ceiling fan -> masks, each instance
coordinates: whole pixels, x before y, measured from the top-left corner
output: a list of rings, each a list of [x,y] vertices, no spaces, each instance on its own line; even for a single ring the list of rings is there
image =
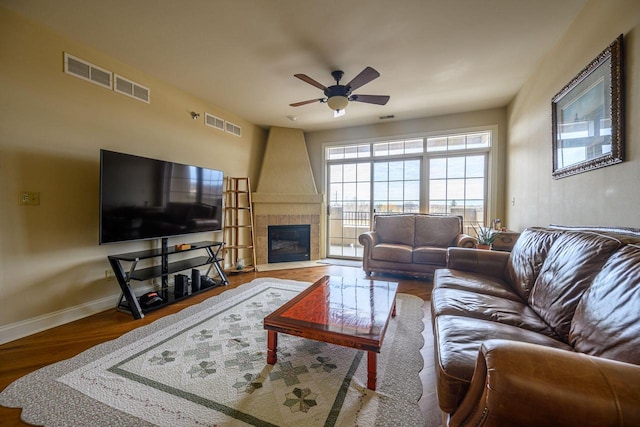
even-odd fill
[[[345,109],[350,101],[361,102],[381,105],[385,105],[391,97],[384,95],[360,95],[351,93],[355,90],[377,78],[380,76],[379,72],[371,67],[367,67],[345,85],[341,85],[340,81],[344,75],[343,71],[337,70],[331,73],[337,84],[327,87],[304,74],[294,74],[295,77],[322,90],[325,96],[324,98],[317,98],[290,104],[292,108],[317,102],[326,103],[334,112],[334,116],[343,115]]]

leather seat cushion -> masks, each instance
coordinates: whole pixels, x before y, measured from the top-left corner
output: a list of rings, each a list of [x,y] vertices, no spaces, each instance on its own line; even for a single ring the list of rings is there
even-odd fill
[[[523,300],[528,300],[532,289],[538,276],[551,245],[560,234],[561,232],[535,228],[528,228],[521,233],[515,244],[508,261],[505,277],[513,287]]]
[[[456,216],[440,216],[416,215],[415,220],[415,246],[433,246],[446,248],[447,247],[453,245],[458,235],[462,233],[462,228],[461,219]]]
[[[548,336],[509,325],[490,321],[456,316],[441,315],[435,318],[434,330],[436,350],[436,377],[439,405],[442,410],[447,413],[453,413],[458,407],[468,389],[480,347],[483,342],[489,339],[504,339],[542,345],[572,351],[570,346]]]
[[[446,265],[447,250],[446,248],[432,247],[425,247],[423,246],[414,248],[412,258],[414,263],[434,264],[443,266]]]
[[[485,294],[481,294],[470,291],[456,289],[436,288],[432,293],[432,311],[434,315],[451,315],[462,316],[492,321],[522,328],[549,336],[558,339],[553,330],[526,304],[522,301],[518,301]]]
[[[375,230],[377,234],[379,243],[393,243],[413,246],[414,242],[415,224],[414,215],[379,215],[375,217]]]
[[[570,342],[578,351],[591,355],[640,365],[640,245],[628,245],[613,254],[584,295],[577,308],[571,327]]]
[[[397,244],[381,243],[371,247],[371,258],[377,260],[402,263],[412,263],[412,254],[413,250],[412,246]]]
[[[434,288],[459,289],[466,290],[478,293],[518,301],[522,301],[519,296],[507,282],[497,277],[475,273],[444,268],[436,271],[434,275]]]
[[[563,341],[569,342],[569,333],[572,319],[578,304],[584,293],[610,256],[621,246],[621,241],[613,237],[589,232],[568,232],[559,236],[552,245],[532,290],[529,301],[531,306],[556,332]]]

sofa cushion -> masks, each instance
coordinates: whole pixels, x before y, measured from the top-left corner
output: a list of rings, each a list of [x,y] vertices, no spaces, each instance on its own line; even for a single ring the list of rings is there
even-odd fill
[[[560,233],[536,228],[528,228],[521,233],[512,250],[507,265],[505,277],[522,299],[528,300],[532,289],[551,245]]]
[[[453,413],[458,407],[468,389],[480,347],[483,342],[490,339],[504,339],[542,345],[550,347],[572,350],[570,346],[548,336],[513,326],[485,320],[455,316],[442,315],[435,318],[434,332],[436,344],[436,377],[439,407],[445,412]]]
[[[378,241],[381,243],[394,243],[413,246],[414,242],[415,226],[414,215],[379,215],[375,217],[375,230],[378,236]]]
[[[585,293],[577,307],[571,327],[570,343],[578,351],[591,355],[640,365],[640,245],[628,245],[613,254]]]
[[[611,254],[621,246],[621,242],[614,237],[588,232],[568,232],[559,236],[552,245],[545,260],[531,293],[529,302],[532,307],[556,332],[564,342],[568,342],[571,322],[578,304],[583,295],[605,263]]]
[[[520,297],[511,287],[511,286],[502,279],[497,277],[472,272],[468,272],[443,268],[436,271],[434,275],[434,288],[455,289],[467,290],[473,292],[489,295],[512,300],[521,301]]]
[[[406,245],[398,244],[380,243],[371,248],[371,258],[373,259],[392,262],[405,263],[412,263],[412,255],[413,247]]]
[[[522,300],[507,299],[495,296],[457,289],[437,288],[432,291],[432,311],[435,316],[444,315],[454,315],[486,320],[510,325],[540,333],[558,339],[554,331]]]
[[[418,247],[423,246],[432,246],[445,248],[454,245],[456,239],[462,232],[461,218],[456,216],[445,216],[415,215],[415,240],[414,245]]]
[[[416,263],[433,264],[439,265],[441,266],[446,265],[447,252],[447,248],[431,247],[418,247],[413,250],[412,260]]]

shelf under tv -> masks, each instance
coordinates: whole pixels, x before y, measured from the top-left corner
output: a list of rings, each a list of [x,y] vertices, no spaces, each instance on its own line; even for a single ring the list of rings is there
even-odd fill
[[[208,290],[215,286],[210,286],[195,291],[191,289],[187,295],[175,296],[173,290],[173,285],[169,285],[169,275],[206,265],[210,266],[205,275],[208,276],[213,266],[218,276],[214,282],[216,286],[229,284],[220,262],[224,260],[218,256],[223,247],[224,242],[206,241],[192,243],[185,249],[169,248],[167,244],[167,238],[162,238],[162,248],[125,253],[107,256],[122,292],[117,308],[132,314],[135,319],[143,318],[145,312],[149,312]],[[162,278],[162,284],[159,292],[163,298],[163,303],[147,308],[142,307],[132,288],[132,281],[147,281],[156,278]],[[189,253],[196,250],[205,250],[207,255],[178,260],[170,263],[169,258],[173,255]],[[139,261],[153,258],[160,258],[162,264],[140,269],[136,269]],[[128,263],[128,271],[125,271],[123,263]]]

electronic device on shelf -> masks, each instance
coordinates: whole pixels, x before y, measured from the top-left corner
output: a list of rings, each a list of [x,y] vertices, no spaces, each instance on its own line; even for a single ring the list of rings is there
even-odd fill
[[[201,288],[207,288],[216,286],[217,284],[215,281],[215,280],[208,276],[201,276]]]
[[[145,308],[149,308],[161,305],[164,301],[157,292],[150,292],[143,294],[140,298],[140,305]]]
[[[174,294],[175,298],[183,297],[189,295],[189,289],[190,281],[189,277],[183,274],[176,274],[174,277]]]

